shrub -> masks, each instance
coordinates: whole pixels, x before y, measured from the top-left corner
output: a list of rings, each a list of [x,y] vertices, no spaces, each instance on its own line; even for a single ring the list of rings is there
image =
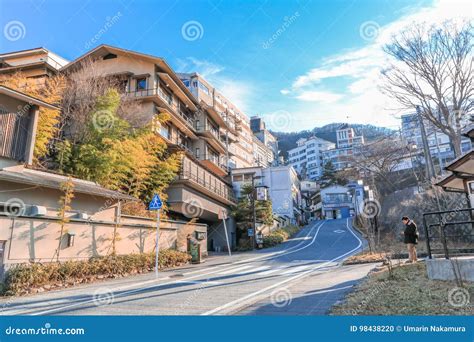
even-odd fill
[[[2,287],[2,294],[7,295],[20,295],[34,292],[38,289],[47,285],[51,287],[57,287],[66,286],[70,284],[83,283],[92,281],[103,278],[113,278],[125,276],[133,274],[150,272],[154,270],[155,260],[155,253],[144,253],[140,254],[121,255],[101,257],[93,257],[88,260],[68,261],[61,263],[43,263],[20,264],[14,266],[8,270],[5,282]],[[191,256],[185,253],[173,250],[164,250],[159,252],[159,268],[161,269],[179,266],[190,261]]]
[[[300,229],[298,226],[290,225],[285,227],[277,229],[273,231],[268,235],[263,237],[263,247],[266,248],[275,246],[285,241],[289,238],[297,233]]]

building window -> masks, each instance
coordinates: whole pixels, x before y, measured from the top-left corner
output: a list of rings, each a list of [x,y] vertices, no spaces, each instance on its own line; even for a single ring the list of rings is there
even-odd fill
[[[160,135],[167,139],[169,139],[170,134],[170,130],[169,126],[165,125],[161,125],[160,130]]]
[[[136,81],[136,89],[137,91],[146,90],[146,78],[144,77],[140,78],[137,78]]]
[[[204,83],[199,82],[198,85],[199,83],[199,88],[205,93],[208,95],[210,94],[209,89],[208,87],[203,84]]]
[[[186,79],[183,79],[181,80],[185,86],[189,88],[190,86],[190,81]]]
[[[243,175],[233,175],[232,177],[234,182],[239,182],[243,181]]]

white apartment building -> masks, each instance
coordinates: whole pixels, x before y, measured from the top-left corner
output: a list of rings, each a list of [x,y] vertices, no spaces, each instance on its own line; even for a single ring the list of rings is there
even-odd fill
[[[274,215],[290,220],[291,223],[296,224],[301,223],[303,219],[302,200],[300,185],[296,171],[289,165],[284,166],[278,166],[265,168],[261,167],[256,167],[237,169],[231,170],[232,184],[237,197],[241,197],[241,190],[243,185],[252,183],[252,178],[254,178],[254,184],[256,187],[263,186],[267,188],[268,194],[268,199],[272,202],[272,206]]]
[[[450,161],[454,159],[454,151],[450,141],[449,137],[427,120],[423,120],[431,155],[435,163],[439,164],[442,168]],[[420,123],[418,115],[415,113],[401,115],[401,134],[405,143],[414,147],[412,151],[414,155],[421,153],[423,150],[423,144]],[[471,149],[471,144],[469,138],[463,138],[461,144],[462,153],[465,153]],[[467,124],[468,118],[466,117],[462,123],[463,125]]]
[[[342,125],[336,132],[336,147],[324,151],[322,156],[324,163],[331,161],[337,171],[342,170],[351,166],[349,160],[353,155],[357,153],[357,148],[365,143],[363,135],[357,136],[355,130],[347,125]]]
[[[321,139],[315,136],[313,136],[306,139],[302,138],[297,141],[297,147],[288,151],[288,157],[289,163],[296,171],[302,179],[306,179],[317,180],[321,176],[323,167],[323,152],[334,148],[335,144],[331,142]]]

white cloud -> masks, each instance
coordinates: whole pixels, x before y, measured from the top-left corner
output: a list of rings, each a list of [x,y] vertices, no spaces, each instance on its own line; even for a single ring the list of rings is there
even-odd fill
[[[398,104],[381,93],[379,87],[381,83],[380,70],[386,65],[387,57],[381,48],[392,40],[393,36],[414,23],[441,23],[446,20],[464,18],[472,13],[473,7],[470,1],[439,0],[429,7],[414,9],[407,8],[402,17],[395,21],[381,27],[374,39],[358,49],[346,50],[334,55],[326,57],[319,61],[318,66],[301,75],[294,80],[286,94],[302,101],[297,107],[293,116],[303,119],[296,122],[303,123],[310,116],[317,119],[317,123],[313,123],[312,126],[338,121],[367,123],[378,124],[388,126],[398,125],[399,121],[393,116],[400,114],[396,109]],[[344,88],[334,90],[325,82],[345,78]],[[328,101],[321,101],[322,93],[329,93]],[[347,79],[351,81],[347,86]],[[320,115],[316,113],[325,113]]]
[[[224,67],[206,60],[202,60],[192,57],[187,57],[184,59],[177,59],[177,68],[178,72],[198,72],[205,78],[210,77],[223,71]]]
[[[176,68],[177,72],[189,73],[193,72],[197,72],[211,84],[221,92],[235,105],[244,112],[250,108],[248,104],[253,93],[253,87],[249,83],[231,78],[224,75],[225,68],[218,64],[205,60],[198,59],[194,57],[185,57],[187,58],[177,60],[177,66]]]
[[[314,102],[332,103],[342,98],[342,95],[334,93],[323,91],[305,91],[300,94],[296,96],[296,98],[303,101]]]

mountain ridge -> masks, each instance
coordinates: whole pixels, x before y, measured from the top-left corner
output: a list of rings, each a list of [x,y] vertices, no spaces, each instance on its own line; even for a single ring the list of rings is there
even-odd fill
[[[297,132],[279,132],[271,131],[272,134],[278,138],[278,143],[281,157],[282,156],[287,160],[289,150],[296,147],[296,141],[301,138],[307,138],[313,135],[319,138],[335,143],[336,141],[336,130],[346,123],[331,123],[320,127],[316,127],[311,130],[304,130]],[[353,127],[357,135],[363,135],[366,141],[372,141],[378,138],[389,135],[394,133],[394,130],[383,127],[380,127],[369,124],[349,124],[349,127]]]

